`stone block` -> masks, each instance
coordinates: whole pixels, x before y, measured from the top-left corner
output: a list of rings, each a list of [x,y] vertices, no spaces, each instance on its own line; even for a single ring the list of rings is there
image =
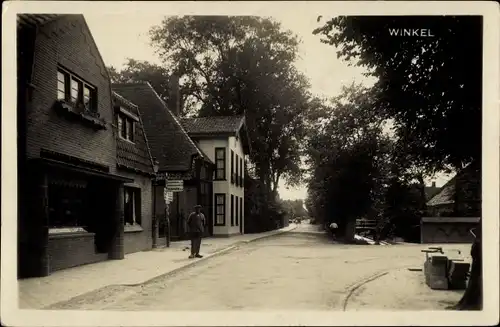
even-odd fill
[[[449,285],[448,278],[448,259],[446,256],[438,255],[433,255],[428,257],[424,264],[424,273],[426,284],[432,289],[448,289]]]

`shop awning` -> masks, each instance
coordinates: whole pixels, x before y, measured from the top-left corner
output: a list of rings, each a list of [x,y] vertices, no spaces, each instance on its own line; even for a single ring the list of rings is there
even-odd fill
[[[58,169],[70,171],[101,178],[113,181],[120,183],[130,183],[134,180],[126,177],[97,170],[84,167],[55,160],[43,158],[39,158],[30,160],[30,162],[45,166],[49,168],[53,168]]]

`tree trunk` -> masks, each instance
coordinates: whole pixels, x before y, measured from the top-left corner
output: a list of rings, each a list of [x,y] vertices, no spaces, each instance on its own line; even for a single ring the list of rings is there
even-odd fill
[[[482,244],[480,234],[481,234],[480,229],[482,228],[478,228],[479,232],[471,248],[471,252],[472,262],[470,276],[468,284],[464,294],[459,302],[454,306],[450,307],[450,309],[461,310],[482,310],[483,302],[483,298],[482,291],[483,287],[482,278],[482,251],[481,253]]]

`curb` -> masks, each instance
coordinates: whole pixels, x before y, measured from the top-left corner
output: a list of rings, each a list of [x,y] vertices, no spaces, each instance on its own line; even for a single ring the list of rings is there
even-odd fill
[[[413,267],[413,265],[405,265],[400,267],[396,267],[389,269],[383,270],[364,278],[348,288],[347,290],[347,294],[342,301],[343,305],[342,304],[343,311],[346,311],[349,300],[355,291],[360,288],[360,287],[369,283],[388,274],[390,272],[394,270],[405,269],[403,268]]]
[[[297,226],[294,227],[288,230],[282,231],[277,231],[277,232],[272,234],[266,235],[249,240],[240,242],[240,243],[245,244],[247,244],[256,241],[271,237],[283,234],[291,231],[297,228]]]
[[[155,280],[174,275],[186,269],[194,266],[204,261],[209,259],[223,254],[237,248],[237,244],[234,244],[220,250],[204,256],[203,258],[200,258],[188,263],[187,264],[164,273],[151,278],[139,283],[131,284],[117,284],[114,286],[119,286],[134,287],[141,286],[155,281]]]
[[[343,302],[343,311],[346,311],[347,305],[350,298],[354,292],[362,286],[385,275],[390,271],[385,271],[370,276],[364,279],[360,282],[359,282],[349,289],[348,292],[347,296],[345,296],[342,302]]]

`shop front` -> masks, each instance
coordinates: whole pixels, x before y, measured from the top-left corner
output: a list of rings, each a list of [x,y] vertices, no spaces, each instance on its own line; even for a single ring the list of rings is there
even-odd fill
[[[20,186],[25,208],[20,212],[18,233],[19,241],[19,277],[37,277],[50,275],[51,272],[80,265],[112,259],[122,259],[124,255],[123,237],[124,229],[124,198],[123,183],[130,182],[130,179],[108,173],[105,168],[94,167],[90,168],[48,159],[34,159],[29,162],[25,185]]]

